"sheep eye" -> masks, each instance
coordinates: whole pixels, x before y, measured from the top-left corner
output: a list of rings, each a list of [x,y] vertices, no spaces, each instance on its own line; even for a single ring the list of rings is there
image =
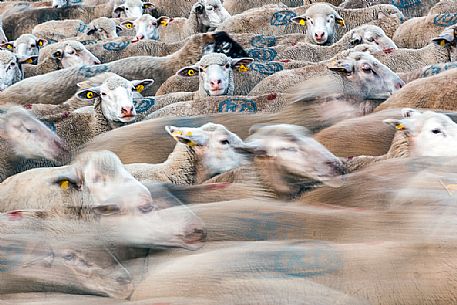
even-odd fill
[[[126,6],[125,10],[129,10],[128,6],[127,8]]]
[[[96,214],[103,215],[109,215],[116,214],[120,212],[120,209],[118,205],[112,204],[110,205],[106,205],[94,207],[93,209]]]
[[[65,261],[71,261],[75,259],[77,257],[72,253],[70,254],[64,255],[63,258]]]
[[[222,145],[226,145],[230,143],[227,139],[223,139],[225,140],[221,140],[220,142]]]
[[[37,45],[33,44],[32,43],[31,48],[35,48],[36,46]]]
[[[101,92],[101,96],[106,96],[107,94],[105,92]]]
[[[70,54],[68,55],[72,55],[76,52],[73,50],[66,53]]]
[[[138,207],[138,210],[143,214],[147,214],[151,212],[155,209],[152,203],[148,203],[143,205],[142,205]]]
[[[431,132],[434,134],[440,134],[441,132],[441,130],[437,128],[433,129]]]
[[[367,73],[372,72],[372,68],[371,67],[367,65],[363,65],[362,67],[362,71],[366,72]]]
[[[9,65],[11,66],[15,66],[15,62],[13,62]]]
[[[228,64],[226,64],[225,67],[227,69],[231,66]]]
[[[373,42],[375,40],[371,37],[369,37],[365,39],[369,42]]]

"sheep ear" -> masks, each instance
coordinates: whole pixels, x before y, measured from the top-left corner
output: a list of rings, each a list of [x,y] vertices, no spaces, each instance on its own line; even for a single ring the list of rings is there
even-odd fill
[[[96,33],[97,29],[96,28],[92,28],[88,30],[87,33],[89,35],[94,35]]]
[[[191,147],[195,146],[204,145],[205,141],[203,135],[199,134],[197,134],[197,130],[194,129],[196,128],[189,128],[183,127],[183,128],[172,126],[165,126],[165,129],[177,142],[185,144]]]
[[[145,87],[152,85],[154,82],[154,80],[152,79],[146,79],[142,80],[135,80],[131,81],[134,87],[134,90],[140,93],[145,89]]]
[[[347,74],[353,72],[353,66],[351,63],[343,61],[337,61],[333,63],[332,63],[327,66],[328,69],[335,72]]]
[[[32,55],[34,56],[30,56],[22,57],[17,59],[19,64],[28,64],[37,65],[38,61],[38,56],[36,55]]]
[[[401,111],[402,116],[405,118],[411,118],[423,114],[419,111],[411,108],[403,108]]]
[[[305,16],[300,16],[292,18],[291,17],[291,21],[297,24],[304,26],[306,25],[306,20]]]
[[[177,75],[184,77],[193,77],[199,74],[199,71],[197,67],[195,66],[188,66],[190,67],[185,67],[179,70],[176,74]]]
[[[116,25],[116,33],[118,34],[123,31],[122,27],[118,25]]]
[[[61,49],[57,49],[57,50],[53,52],[51,56],[52,56],[52,58],[58,59],[62,59],[63,57],[63,51]]]
[[[389,17],[385,12],[379,11],[377,17],[377,19],[381,19]]]
[[[199,3],[197,3],[192,7],[192,11],[196,13],[197,14],[203,14],[204,10],[204,8],[203,4]]]
[[[144,10],[154,7],[154,5],[150,2],[143,2],[143,10]]]
[[[81,175],[77,170],[76,168],[68,168],[68,170],[54,179],[54,184],[58,186],[62,191],[66,191],[70,189],[71,188],[77,189],[79,190],[83,184],[82,176]]]
[[[386,119],[382,121],[384,122],[384,123],[395,128],[395,129],[403,131],[404,130],[406,130],[406,127],[401,120],[395,119]]]
[[[12,51],[14,50],[14,42],[7,42],[5,43],[4,43],[0,45],[2,47],[0,48],[6,49]]]
[[[231,65],[233,69],[241,73],[247,72],[250,70],[248,66],[254,61],[252,58],[236,58],[232,59]]]
[[[115,8],[113,12],[114,12],[115,16],[112,17],[117,17],[119,18],[122,12],[125,12],[125,5],[123,4],[124,5],[120,5]]]
[[[362,42],[362,37],[358,34],[354,33],[352,36],[350,41],[351,45],[360,45]]]
[[[130,21],[124,21],[121,23],[121,27],[125,28],[126,29],[131,29],[135,27],[134,25],[135,24]]]
[[[343,18],[338,14],[335,14],[335,19],[336,23],[340,26],[343,27],[345,26],[345,22]]]
[[[85,89],[81,90],[76,93],[77,98],[81,100],[92,100],[100,96],[100,87],[91,87],[93,88]]]
[[[164,27],[166,27],[171,20],[172,19],[166,16],[162,16],[158,18],[158,25],[160,25]]]
[[[41,48],[48,44],[48,41],[45,39],[38,39],[36,43],[39,48]]]

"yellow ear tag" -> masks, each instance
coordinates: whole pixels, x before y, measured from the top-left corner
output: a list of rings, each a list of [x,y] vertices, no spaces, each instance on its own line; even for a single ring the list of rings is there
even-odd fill
[[[124,24],[127,29],[129,29],[133,28],[133,24],[131,23],[127,23],[125,24]]]
[[[444,47],[446,43],[444,39],[442,39],[441,41],[440,39],[439,45],[443,47]]]
[[[188,131],[185,136],[190,136],[188,137],[192,136],[192,132],[190,131]]]
[[[137,85],[135,89],[136,89],[137,92],[141,93],[144,89],[145,88],[144,85],[140,85],[142,84],[138,85]]]
[[[248,72],[249,70],[249,68],[245,65],[241,64],[243,65],[240,65],[238,70],[240,70],[238,71],[242,73],[244,72]]]
[[[399,123],[395,125],[395,128],[398,130],[405,130],[405,126],[401,123]]]
[[[162,20],[160,24],[164,27],[166,27],[168,24],[169,23],[165,20]]]
[[[300,19],[299,24],[303,26],[306,25],[306,21],[304,19]]]
[[[59,184],[61,189],[64,190],[68,190],[69,186],[69,181],[67,180],[61,180]]]
[[[33,63],[33,59],[32,58],[28,58],[28,60],[27,58],[25,62],[29,64],[32,64]]]
[[[90,91],[88,92],[87,92],[86,96],[88,99],[92,99],[94,97],[94,93]]]
[[[340,19],[336,22],[341,26],[345,26],[345,21],[342,19]]]
[[[188,76],[194,76],[195,75],[195,71],[191,69],[187,72]]]
[[[43,41],[41,40],[38,41],[38,46],[43,46]]]
[[[6,45],[7,49],[13,49],[13,46],[10,44],[8,44]]]

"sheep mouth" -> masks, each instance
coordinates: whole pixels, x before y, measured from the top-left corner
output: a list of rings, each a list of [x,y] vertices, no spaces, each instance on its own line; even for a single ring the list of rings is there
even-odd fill
[[[118,121],[125,122],[129,122],[135,119],[136,117],[136,115],[132,115],[134,114],[130,115],[125,115],[118,118],[120,120]]]

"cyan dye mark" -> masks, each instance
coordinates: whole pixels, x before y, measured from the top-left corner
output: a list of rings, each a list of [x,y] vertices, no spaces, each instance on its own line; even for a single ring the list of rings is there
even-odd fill
[[[272,36],[257,35],[253,37],[250,42],[251,45],[256,48],[271,47],[276,45],[277,41],[276,42],[276,37]]]
[[[422,4],[422,1],[420,0],[392,0],[391,4],[395,6],[400,9],[410,8],[413,7],[418,6]]]
[[[94,45],[98,43],[98,41],[96,40],[83,40],[85,41],[81,41],[80,40],[81,44],[86,45]]]
[[[12,243],[8,244],[0,244],[0,272],[6,272],[11,271],[14,267],[18,266],[20,261],[22,260],[22,256],[24,251],[24,249],[22,245],[17,243]]]
[[[442,27],[447,27],[453,25],[457,23],[457,13],[445,13],[443,14],[439,14],[434,17],[434,22],[433,20],[434,25]]]
[[[257,107],[256,102],[250,99],[236,98],[230,98],[232,99],[227,99],[220,102],[219,103],[218,108],[218,112],[255,112],[257,111]]]
[[[443,65],[436,64],[429,67],[423,72],[422,77],[427,77],[439,74],[439,73],[452,69],[457,68],[457,62],[451,62]]]
[[[297,16],[295,12],[286,10],[282,10],[284,11],[279,11],[274,13],[272,16],[270,24],[274,26],[290,25],[291,21],[292,18]]]
[[[136,112],[138,113],[142,113],[146,112],[152,108],[155,104],[155,99],[153,98],[145,98],[141,99],[137,99],[133,101],[135,108]]]
[[[111,51],[120,51],[125,49],[131,43],[128,41],[122,41],[120,42],[109,42],[105,44],[103,44],[103,48],[106,50]]]
[[[282,64],[277,62],[269,62],[265,63],[257,62],[252,62],[250,66],[251,69],[259,73],[266,75],[271,75],[275,73],[283,70],[284,68]]]
[[[105,64],[101,64],[103,65],[95,65],[91,66],[87,65],[84,65],[80,67],[79,72],[80,74],[86,77],[92,77],[101,73],[107,72],[109,71],[109,67]]]
[[[77,31],[81,33],[85,33],[88,27],[85,23],[81,22],[79,25],[79,28],[78,26]]]
[[[277,51],[271,48],[254,48],[248,50],[248,57],[252,58],[259,61],[271,61],[275,59],[277,55]]]

